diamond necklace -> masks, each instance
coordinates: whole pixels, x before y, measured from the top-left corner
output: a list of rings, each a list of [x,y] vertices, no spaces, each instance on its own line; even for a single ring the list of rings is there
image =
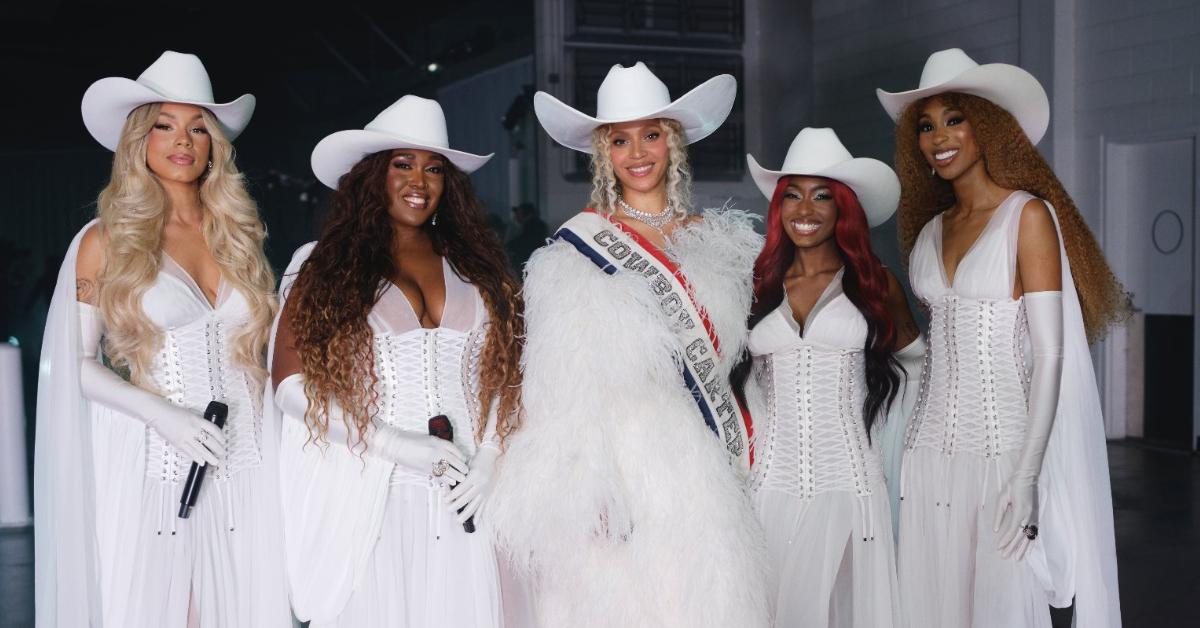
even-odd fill
[[[659,213],[651,213],[642,211],[635,208],[630,205],[619,195],[616,200],[617,203],[627,215],[644,223],[662,233],[662,229],[675,218],[673,209],[669,204]]]

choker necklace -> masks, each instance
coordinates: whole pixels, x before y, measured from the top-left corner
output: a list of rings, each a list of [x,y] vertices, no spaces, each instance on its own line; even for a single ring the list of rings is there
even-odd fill
[[[616,202],[627,215],[644,223],[662,233],[662,229],[675,218],[673,209],[669,204],[659,213],[651,213],[642,211],[635,208],[628,204],[622,197],[618,196]]]

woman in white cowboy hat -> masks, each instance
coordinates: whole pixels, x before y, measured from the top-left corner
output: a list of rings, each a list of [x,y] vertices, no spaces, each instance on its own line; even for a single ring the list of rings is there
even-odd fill
[[[868,229],[883,222],[894,213],[901,189],[893,170],[878,160],[852,157],[830,128],[805,128],[796,136],[780,170],[767,170],[747,154],[750,173],[769,202],[766,244],[755,263],[755,299],[750,318],[749,353],[754,357],[735,370],[757,423],[757,457],[751,480],[755,507],[766,534],[772,566],[770,588],[777,626],[884,628],[900,625],[891,513],[881,450],[893,435],[903,433],[902,400],[909,410],[917,393],[902,383],[916,381],[924,349],[900,284],[874,255]]]
[[[758,627],[767,625],[762,538],[743,487],[750,456],[748,425],[729,389],[728,373],[744,347],[752,260],[761,243],[745,215],[729,212],[689,216],[689,172],[685,145],[710,135],[730,112],[737,86],[731,76],[718,75],[673,102],[665,86],[641,62],[629,68],[614,66],[600,87],[597,117],[585,115],[541,92],[535,98],[535,112],[547,132],[564,146],[592,154],[593,184],[591,207],[562,225],[553,242],[534,253],[526,267],[525,422],[509,441],[490,512],[503,544],[533,581],[539,623],[544,626]]]
[[[1087,342],[1099,338],[1127,307],[1127,298],[1070,197],[1034,147],[1047,128],[1049,107],[1043,88],[1028,72],[1007,64],[978,65],[959,49],[931,54],[917,90],[878,94],[885,108],[896,121],[896,161],[902,184],[899,225],[902,249],[910,252],[910,284],[930,313],[930,347],[918,406],[907,434],[899,547],[900,584],[910,627],[1040,627],[1069,617],[1049,609],[1074,606],[1076,626],[1115,627],[1120,625],[1111,500],[1101,410]]]
[[[284,415],[281,450],[285,539],[292,598],[297,616],[315,627],[361,628],[488,628],[502,625],[498,564],[486,526],[484,503],[503,438],[516,426],[519,413],[521,306],[518,285],[467,177],[491,158],[449,149],[444,114],[437,102],[407,94],[360,130],[339,131],[323,139],[312,152],[312,167],[319,180],[335,191],[320,239],[297,250],[280,287],[284,302],[271,352],[275,403]],[[438,415],[453,442],[432,436]]]
[[[38,538],[35,561],[37,626],[206,627],[282,627],[290,625],[279,532],[276,426],[261,412],[266,368],[262,358],[276,306],[273,275],[261,248],[266,232],[234,162],[231,140],[247,125],[255,103],[249,94],[227,104],[215,103],[208,75],[196,56],[167,51],[136,80],[114,77],[99,80],[86,91],[81,107],[86,126],[98,142],[115,152],[111,179],[98,198],[98,217],[75,236],[62,266],[47,323],[39,391],[35,481]],[[181,507],[181,493],[193,462],[210,466],[193,509]],[[222,428],[201,417],[213,400],[228,408]]]

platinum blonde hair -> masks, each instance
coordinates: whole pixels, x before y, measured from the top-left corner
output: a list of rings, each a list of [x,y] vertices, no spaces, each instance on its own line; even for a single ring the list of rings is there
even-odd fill
[[[170,213],[169,199],[159,179],[146,164],[148,136],[157,121],[162,104],[152,103],[138,107],[127,118],[114,157],[111,179],[98,198],[98,215],[105,241],[104,262],[98,277],[98,303],[106,325],[105,352],[116,366],[129,368],[131,381],[146,388],[150,384],[147,374],[162,341],[161,331],[148,319],[141,306],[142,297],[161,269],[163,230]],[[200,178],[199,200],[204,208],[202,230],[209,249],[223,277],[249,301],[249,319],[234,340],[234,361],[246,370],[260,388],[266,377],[264,352],[277,303],[274,293],[274,277],[263,250],[266,231],[257,207],[245,189],[244,178],[235,166],[233,148],[212,113],[201,109],[204,122],[211,139],[210,156],[212,167]]]
[[[662,118],[657,121],[663,127],[668,146],[668,162],[666,182],[668,203],[681,218],[691,211],[691,187],[692,175],[688,159],[686,138],[681,125],[673,119]],[[621,185],[615,174],[610,154],[611,142],[611,125],[603,125],[592,131],[593,150],[591,158],[592,188],[590,198],[591,208],[609,214],[615,210],[617,198],[622,194]]]

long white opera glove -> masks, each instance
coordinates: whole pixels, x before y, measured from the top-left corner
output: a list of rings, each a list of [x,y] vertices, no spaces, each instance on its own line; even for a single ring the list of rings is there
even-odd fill
[[[900,478],[906,431],[918,398],[926,347],[923,337],[919,336],[910,343],[893,354],[905,371],[901,378],[901,388],[888,414],[886,423],[876,431],[874,438],[877,442],[881,455],[885,479],[891,504],[894,537],[898,538],[899,509],[901,494]]]
[[[496,462],[502,452],[496,430],[499,399],[495,399],[492,404],[484,431],[483,439],[470,463],[470,469],[465,480],[459,483],[449,494],[451,508],[458,512],[457,519],[461,524],[474,515],[476,527],[482,524],[481,510],[491,493],[495,476]]]
[[[444,460],[447,466],[440,477],[443,481],[462,482],[466,477],[469,468],[461,451],[454,443],[429,435],[395,428],[373,420],[365,436],[367,443],[365,454],[409,469],[419,474],[430,475]],[[309,403],[304,391],[304,376],[297,372],[284,379],[275,390],[274,399],[277,407],[293,419],[303,422]],[[343,409],[333,401],[328,418],[328,429],[324,438],[330,442],[350,445],[350,435]]]
[[[926,344],[922,336],[918,335],[913,341],[893,355],[905,370],[904,385],[900,392],[901,411],[905,424],[910,419],[918,398],[924,363],[924,358],[927,348]]]
[[[102,315],[96,306],[80,302],[78,306],[81,337],[80,384],[83,395],[89,400],[106,406],[141,421],[159,434],[175,448],[199,464],[218,464],[225,454],[225,436],[221,428],[186,409],[176,406],[157,394],[127,382],[102,363],[96,355],[105,329]]]
[[[1063,364],[1063,320],[1062,293],[1058,291],[1025,293],[1024,299],[1033,354],[1033,366],[1028,405],[1029,420],[1027,436],[1016,467],[1001,493],[994,520],[994,531],[1000,534],[998,549],[1006,557],[1015,557],[1020,561],[1028,553],[1032,539],[1026,534],[1027,526],[1036,526],[1038,519],[1038,479],[1056,415]]]

